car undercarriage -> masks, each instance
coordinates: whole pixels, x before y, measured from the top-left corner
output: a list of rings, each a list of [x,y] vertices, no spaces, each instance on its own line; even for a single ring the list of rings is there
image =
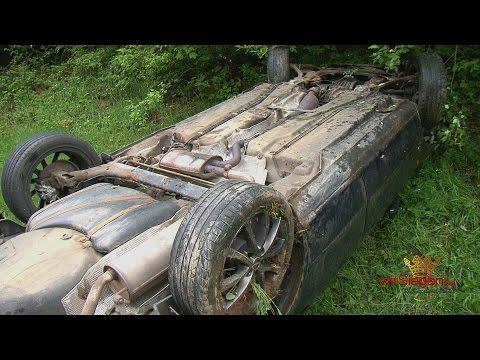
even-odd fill
[[[84,145],[56,133],[48,133],[26,142],[14,151],[6,165],[2,180],[4,198],[25,227],[5,219],[0,220],[0,230],[3,235],[0,295],[0,314],[255,314],[260,288],[272,303],[272,313],[300,313],[326,285],[362,238],[385,211],[429,150],[423,134],[439,121],[446,92],[443,65],[437,56],[428,55],[406,65],[395,75],[371,65],[338,65],[327,68],[290,64],[297,76],[288,81],[262,84],[167,128],[162,129],[111,154],[102,154],[101,161]],[[51,142],[56,145],[35,152],[30,148]],[[23,180],[15,171],[25,157]]]

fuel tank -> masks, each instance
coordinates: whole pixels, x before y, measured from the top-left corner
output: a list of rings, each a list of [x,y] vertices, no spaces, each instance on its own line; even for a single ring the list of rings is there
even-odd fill
[[[4,315],[23,314],[65,314],[62,304],[61,299],[81,278],[85,272],[101,258],[101,254],[94,250],[91,243],[86,236],[74,230],[63,228],[46,228],[24,233],[10,239],[0,246],[0,314]]]
[[[60,301],[82,278],[88,270],[101,259],[104,254],[109,253],[138,235],[153,227],[168,221],[181,207],[173,200],[158,201],[137,190],[104,183],[99,183],[65,197],[41,209],[30,218],[24,233],[10,238],[0,245],[0,314],[66,314]]]

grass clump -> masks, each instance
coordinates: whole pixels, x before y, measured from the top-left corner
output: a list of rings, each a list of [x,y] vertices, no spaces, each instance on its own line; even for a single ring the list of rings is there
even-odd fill
[[[276,314],[281,315],[280,311],[273,301],[268,295],[265,290],[261,286],[261,285],[253,281],[251,285],[256,299],[256,314],[259,315]]]

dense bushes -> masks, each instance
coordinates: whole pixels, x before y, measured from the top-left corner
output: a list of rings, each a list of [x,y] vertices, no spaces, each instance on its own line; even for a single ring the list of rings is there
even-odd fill
[[[73,54],[67,65],[71,67],[74,76],[81,77],[97,77],[105,86],[105,91],[112,96],[120,96],[125,93],[148,91],[153,90],[162,94],[162,98],[170,100],[183,97],[190,97],[207,98],[213,101],[219,101],[228,97],[246,87],[263,80],[264,76],[262,66],[255,55],[231,46],[182,46],[160,45],[152,46],[98,47],[93,49],[89,47],[76,47],[72,49]]]
[[[47,91],[77,98],[80,103],[93,99],[108,104],[121,100],[127,102],[128,119],[122,119],[129,126],[143,126],[159,117],[158,110],[166,103],[188,103],[195,100],[202,100],[209,104],[221,101],[266,79],[267,46],[257,45],[232,46],[228,45],[187,45],[181,46],[159,45],[155,46],[11,46],[3,49],[3,54],[9,54],[9,64],[0,69],[0,107],[6,122],[35,120],[35,113],[27,110],[26,103],[33,105],[37,97]],[[291,62],[317,64],[367,62],[371,60],[389,70],[397,70],[401,57],[411,52],[428,51],[437,51],[446,62],[450,83],[448,103],[445,110],[445,122],[431,133],[430,140],[462,146],[465,133],[466,119],[479,109],[480,84],[477,80],[480,74],[480,48],[475,46],[419,46],[403,45],[391,46],[385,45],[359,46],[311,46],[291,46]]]
[[[266,79],[263,61],[255,54],[242,47],[224,46],[179,46],[161,45],[154,46],[13,46],[6,49],[11,55],[10,65],[0,73],[0,108],[6,111],[6,121],[24,121],[29,118],[29,114],[16,112],[18,101],[27,102],[34,102],[35,95],[47,89],[55,92],[59,85],[66,94],[73,88],[77,96],[86,95],[78,92],[78,87],[87,87],[91,96],[112,102],[128,99],[129,120],[133,126],[142,126],[150,119],[157,117],[155,113],[166,101],[188,103],[192,100],[204,100],[210,103],[219,102],[253,85]]]
[[[397,70],[401,58],[411,53],[430,51],[438,53],[444,60],[447,72],[447,77],[449,81],[447,103],[445,107],[445,116],[443,122],[430,132],[429,141],[437,147],[441,145],[450,145],[464,147],[467,125],[467,119],[479,113],[480,107],[480,84],[478,80],[480,76],[480,46],[451,46],[441,45],[437,46],[401,45],[394,46],[382,45],[373,45],[368,48],[373,51],[372,60],[376,63],[384,66],[388,70]],[[478,118],[471,120],[478,123]]]

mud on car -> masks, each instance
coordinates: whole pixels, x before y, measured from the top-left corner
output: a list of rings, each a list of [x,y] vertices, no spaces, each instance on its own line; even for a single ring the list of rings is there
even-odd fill
[[[381,218],[429,149],[423,137],[441,118],[446,95],[445,72],[441,59],[435,54],[422,54],[403,63],[399,72],[393,74],[375,66],[342,64],[324,68],[292,64],[296,77],[262,84],[171,126],[160,130],[117,151],[99,157],[88,143],[71,135],[53,132],[40,134],[26,140],[13,151],[4,166],[1,187],[5,202],[21,223],[0,218],[0,314],[256,314],[262,297],[268,301],[272,313],[301,313],[325,287],[376,221]]]

